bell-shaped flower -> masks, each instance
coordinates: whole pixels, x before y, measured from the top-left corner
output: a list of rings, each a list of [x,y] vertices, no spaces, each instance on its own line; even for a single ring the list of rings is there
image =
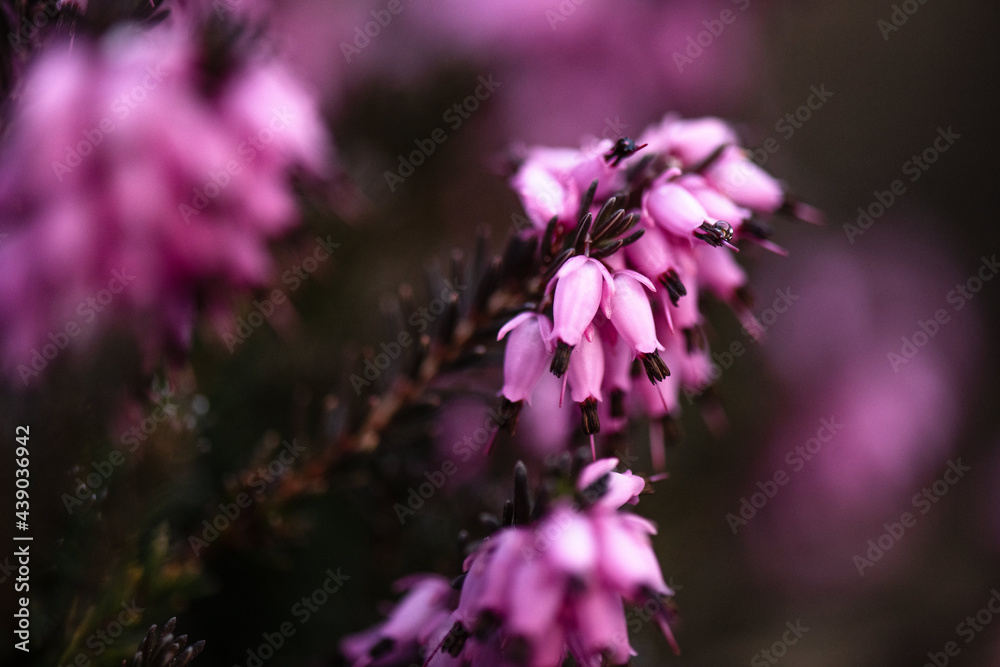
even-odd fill
[[[704,223],[711,218],[700,202],[681,184],[668,178],[658,178],[643,195],[642,208],[644,216],[672,234],[682,237],[688,237]]]
[[[779,183],[750,159],[744,151],[734,146],[729,146],[719,158],[709,166],[705,173],[705,179],[722,193],[733,200],[737,205],[749,208],[760,212],[771,213],[778,209],[785,201],[785,195]]]
[[[511,186],[518,195],[529,219],[538,228],[544,230],[550,219],[554,217],[564,221],[572,220],[577,215],[580,201],[580,192],[574,181],[567,174],[579,162],[579,152],[570,149],[535,148],[529,150],[526,158],[511,180]]]
[[[743,222],[752,216],[752,211],[736,204],[734,201],[711,185],[702,176],[695,174],[686,174],[678,180],[699,202],[705,208],[710,220],[716,221],[720,220],[729,223],[735,231],[738,231]]]
[[[547,316],[538,313],[526,312],[515,316],[501,328],[498,334],[498,341],[509,335],[504,356],[504,383],[501,393],[504,399],[502,410],[512,430],[524,401],[531,403],[531,397],[535,387],[548,366],[552,357],[552,350],[550,340],[552,325]]]
[[[584,433],[593,434],[601,430],[597,409],[597,403],[603,400],[602,390],[605,368],[604,354],[600,338],[595,331],[590,339],[583,337],[576,349],[569,364],[567,377],[572,400],[579,404],[582,412]]]
[[[691,166],[704,160],[717,150],[726,145],[736,144],[737,140],[736,134],[730,126],[719,118],[711,117],[677,120],[671,123],[666,129],[668,148],[669,152],[679,158],[685,166]]]
[[[669,371],[656,352],[664,349],[657,338],[650,303],[643,286],[653,292],[657,292],[652,283],[642,274],[629,270],[615,272],[613,279],[615,290],[611,300],[611,309],[610,320],[619,334],[642,362],[651,382],[659,382],[669,375]]]
[[[560,378],[565,373],[569,363],[569,355],[591,325],[595,316],[604,302],[606,311],[614,290],[614,284],[606,267],[596,259],[580,255],[569,258],[548,285],[547,290],[555,289],[553,306],[554,320],[552,335],[557,347],[551,368],[552,372]]]
[[[399,664],[406,664],[420,655],[421,647],[426,645],[440,626],[448,624],[457,596],[448,579],[437,575],[413,575],[397,582],[394,588],[406,594],[390,613],[385,621],[365,631],[345,637],[340,644],[341,651],[353,667],[380,667]]]
[[[637,504],[639,495],[645,486],[645,480],[628,470],[624,473],[615,472],[615,468],[619,465],[619,458],[604,458],[596,461],[586,466],[581,472],[577,482],[577,487],[586,502],[593,506],[616,510],[626,503]]]

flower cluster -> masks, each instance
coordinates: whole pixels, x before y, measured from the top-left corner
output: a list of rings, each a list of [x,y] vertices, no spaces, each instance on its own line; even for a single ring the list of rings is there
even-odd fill
[[[326,134],[313,99],[277,60],[249,62],[217,45],[208,53],[198,28],[176,20],[144,32],[121,30],[94,41],[79,36],[70,47],[51,44],[28,72],[0,159],[0,212],[5,236],[0,244],[0,349],[9,373],[16,372],[26,384],[72,338],[94,338],[98,332],[119,327],[133,334],[151,358],[162,347],[186,347],[198,308],[222,311],[234,289],[263,285],[269,277],[272,262],[267,243],[296,223],[296,205],[287,177],[294,167],[318,174],[327,168]]]
[[[748,239],[781,253],[782,249],[767,240],[771,229],[765,217],[781,212],[817,222],[817,212],[792,200],[777,181],[750,160],[730,127],[716,118],[685,120],[670,115],[635,140],[597,141],[581,150],[538,148],[528,150],[511,181],[531,222],[524,234],[538,240],[543,265],[551,276],[541,294],[501,328],[499,338],[508,337],[504,368],[503,407],[511,426],[547,368],[569,386],[571,397],[581,407],[584,433],[597,434],[603,421],[620,430],[629,408],[658,419],[676,414],[680,390],[702,391],[710,382],[710,363],[698,300],[706,292],[731,305],[750,334],[758,335],[760,327],[751,313],[745,273],[735,261],[736,243]],[[637,360],[644,370],[645,378],[636,377]],[[610,409],[603,408],[605,396],[610,398]]]
[[[629,643],[624,603],[656,608],[655,618],[677,651],[668,622],[674,613],[668,599],[673,593],[663,578],[649,539],[657,531],[651,522],[618,508],[627,503],[636,503],[646,481],[630,472],[614,473],[618,459],[601,459],[581,470],[575,486],[575,499],[551,496],[545,484],[533,509],[527,495],[526,469],[520,464],[515,479],[515,501],[505,508],[504,527],[482,542],[466,559],[463,574],[455,583],[457,594],[440,577],[422,577],[403,584],[410,591],[382,625],[346,639],[341,647],[354,667],[398,665],[420,654],[429,667],[468,665],[485,666],[519,664],[534,667],[556,667],[570,654],[583,667],[626,663],[635,653]]]

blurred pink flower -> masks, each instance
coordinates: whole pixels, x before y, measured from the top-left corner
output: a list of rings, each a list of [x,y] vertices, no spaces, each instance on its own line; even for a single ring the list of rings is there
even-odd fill
[[[635,653],[629,642],[624,603],[647,606],[676,651],[669,620],[674,616],[668,600],[673,593],[664,580],[649,537],[657,532],[650,521],[619,509],[624,503],[635,503],[646,482],[640,477],[614,471],[620,461],[604,458],[583,469],[574,487],[579,503],[571,503],[568,498],[554,499],[544,514],[529,524],[504,527],[482,542],[465,561],[457,604],[438,577],[422,577],[426,588],[414,588],[381,625],[349,638],[342,645],[342,650],[354,666],[402,664],[406,656],[392,663],[379,661],[382,655],[413,645],[416,637],[420,642],[428,666],[521,664],[531,667],[558,667],[569,654],[582,666],[598,667],[606,662],[625,664]],[[443,603],[451,601],[450,613],[444,621]]]
[[[396,583],[395,589],[406,594],[393,609],[384,622],[367,630],[344,638],[339,646],[352,667],[390,667],[408,662],[417,657],[420,647],[426,644],[439,626],[448,622],[457,594],[446,578],[435,575],[413,575]]]
[[[293,167],[321,175],[327,166],[327,137],[312,98],[277,61],[240,62],[214,79],[202,68],[196,38],[182,22],[171,22],[145,33],[113,32],[96,44],[77,37],[71,49],[54,45],[30,68],[0,159],[0,207],[7,236],[0,247],[0,342],[6,370],[28,383],[75,337],[90,341],[109,329],[127,329],[149,357],[164,347],[184,348],[189,342],[197,311],[223,309],[233,290],[264,285],[273,267],[267,243],[296,224],[296,202],[287,181]]]

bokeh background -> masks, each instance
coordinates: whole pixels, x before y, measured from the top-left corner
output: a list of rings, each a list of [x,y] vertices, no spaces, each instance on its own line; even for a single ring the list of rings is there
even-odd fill
[[[635,135],[668,111],[733,120],[763,165],[828,217],[824,228],[783,222],[774,239],[790,251],[786,258],[751,248],[741,254],[763,314],[780,289],[798,297],[787,311],[773,318],[760,345],[745,339],[735,318],[721,305],[711,312],[713,350],[741,341],[748,351],[722,370],[718,388],[729,428],[710,433],[697,402],[685,401],[684,440],[668,450],[669,477],[637,509],[660,524],[655,546],[680,608],[677,658],[652,623],[633,636],[638,665],[766,665],[765,648],[787,665],[923,665],[953,640],[960,650],[947,664],[1000,665],[1000,619],[987,610],[972,635],[958,626],[984,609],[1000,582],[1000,433],[997,341],[1000,280],[988,280],[957,309],[953,290],[989,270],[1000,244],[994,213],[998,4],[982,0],[951,2],[603,1],[424,2],[409,0],[367,41],[354,39],[387,3],[293,0],[260,8],[276,49],[319,92],[345,178],[305,201],[303,226],[274,248],[281,268],[295,266],[318,237],[331,235],[341,247],[294,294],[287,328],[262,327],[232,352],[206,330],[196,337],[191,359],[154,393],[172,409],[90,500],[69,513],[62,499],[77,477],[121,447],[120,435],[152,414],[150,383],[121,341],[109,340],[82,359],[64,360],[33,389],[4,389],[2,414],[7,442],[15,424],[31,424],[35,541],[32,545],[33,628],[39,643],[25,664],[65,665],[82,652],[94,664],[118,665],[150,625],[178,615],[180,630],[209,642],[197,665],[241,665],[286,620],[298,629],[264,665],[338,665],[337,641],[375,622],[395,580],[416,571],[460,572],[456,534],[475,527],[480,512],[498,511],[524,442],[501,441],[490,458],[471,462],[401,526],[392,506],[441,465],[441,453],[483,424],[485,406],[463,392],[500,383],[496,372],[455,380],[444,403],[419,403],[386,435],[375,457],[351,458],[335,469],[321,493],[259,500],[264,510],[233,526],[194,559],[185,549],[255,465],[266,465],[287,440],[318,448],[348,415],[342,408],[360,357],[409,326],[385,315],[401,290],[419,304],[430,304],[426,275],[472,249],[484,229],[498,252],[520,208],[505,182],[508,151],[516,145],[576,145],[585,136]],[[403,183],[390,187],[383,174],[440,126],[448,137]],[[85,641],[133,597],[146,611],[99,655]],[[322,585],[329,569],[348,576],[340,590],[301,623],[294,605]],[[862,234],[847,228],[898,178],[906,189]],[[905,165],[949,128],[957,137],[914,182]],[[743,525],[726,518],[783,470],[788,478]],[[858,562],[906,511],[916,519],[878,560],[859,569]],[[640,470],[648,466],[647,426],[639,423],[617,447]],[[474,92],[483,76],[500,85],[458,124],[446,112]],[[940,309],[949,316],[906,363],[891,360]],[[789,457],[826,423],[840,426],[809,459]],[[788,122],[818,88],[833,93],[823,103]],[[11,619],[13,575],[3,572],[3,618]],[[809,628],[792,646],[780,644],[796,621]],[[969,469],[958,480],[934,486],[957,463]],[[0,662],[23,661],[4,639]],[[13,474],[3,475],[3,498],[12,498]],[[11,545],[6,517],[0,542]]]

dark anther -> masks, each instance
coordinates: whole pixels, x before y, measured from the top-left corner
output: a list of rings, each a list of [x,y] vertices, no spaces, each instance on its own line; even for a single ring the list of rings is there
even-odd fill
[[[613,166],[617,166],[621,160],[630,156],[648,144],[637,146],[631,138],[624,137],[617,140],[613,148],[608,153],[604,155],[605,160]]]
[[[731,225],[724,221],[718,221],[713,224],[704,221],[699,228],[702,232],[696,231],[694,233],[695,237],[715,247],[720,247],[730,242],[733,237],[733,229]]]
[[[639,355],[646,372],[648,379],[654,384],[662,381],[670,375],[670,370],[660,357],[657,351]]]
[[[659,279],[662,285],[666,288],[670,299],[674,306],[678,305],[679,297],[687,295],[687,290],[675,269],[668,269],[668,271],[661,275]]]
[[[582,413],[582,420],[584,432],[589,435],[600,432],[600,425],[597,405],[597,401],[594,397],[589,397],[580,403]]]
[[[570,357],[573,347],[559,339],[553,359],[550,366],[550,370],[557,378],[562,378],[568,368]]]
[[[461,623],[456,621],[449,632],[446,636],[442,645],[442,650],[455,657],[459,655],[464,647],[466,641],[470,635],[469,633]]]

